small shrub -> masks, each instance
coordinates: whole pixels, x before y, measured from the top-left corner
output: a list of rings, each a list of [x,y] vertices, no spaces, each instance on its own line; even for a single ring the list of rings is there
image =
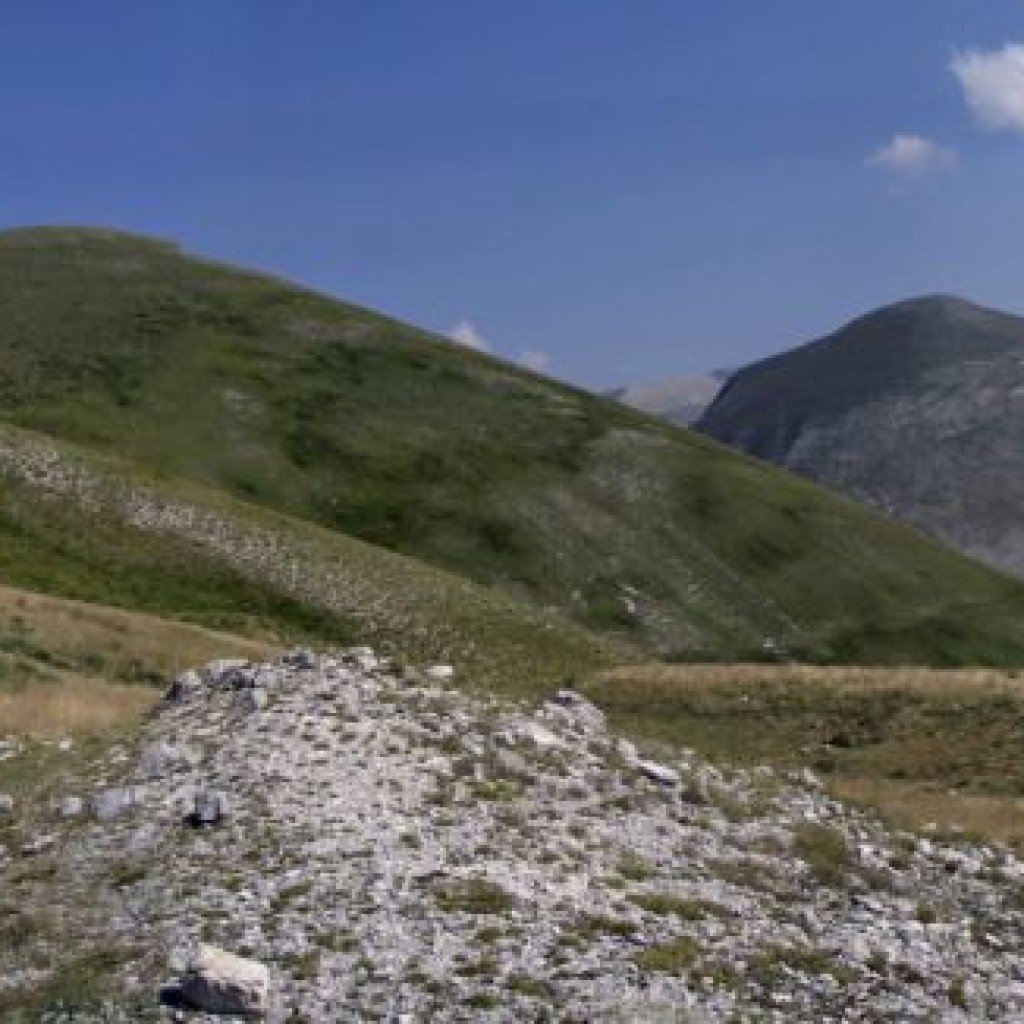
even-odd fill
[[[700,954],[700,948],[696,941],[689,937],[681,937],[670,942],[643,950],[634,955],[633,960],[641,970],[678,975],[686,974],[696,963]]]
[[[629,854],[621,859],[618,865],[618,871],[621,877],[629,881],[638,882],[645,881],[657,875],[657,869],[641,858],[633,854]]]
[[[821,884],[832,886],[842,885],[846,873],[852,865],[852,860],[845,834],[838,827],[814,823],[804,823],[798,828],[795,838],[795,853],[806,862],[812,873]]]
[[[951,1005],[960,1009],[967,1009],[966,990],[965,983],[963,977],[954,977],[949,983],[947,990],[947,997]]]
[[[286,971],[298,980],[308,980],[314,978],[318,974],[320,959],[320,953],[317,949],[300,953],[293,953],[282,956],[279,961]]]
[[[690,899],[664,894],[630,894],[629,900],[646,911],[662,916],[674,916],[683,920],[696,921],[711,917],[725,918],[730,915],[730,911],[720,904],[705,899]]]
[[[438,887],[435,891],[435,898],[440,908],[447,912],[460,912],[472,914],[503,914],[509,912],[515,904],[514,898],[499,885],[484,879],[453,880]]]
[[[593,940],[603,935],[612,935],[625,938],[634,935],[637,927],[630,920],[616,918],[601,914],[592,914],[584,917],[576,924],[574,931],[579,937]]]
[[[553,997],[554,991],[552,987],[548,982],[535,979],[525,975],[512,975],[506,981],[506,987],[511,991],[521,995],[537,999],[549,999]]]
[[[466,1001],[466,1005],[478,1009],[493,1009],[500,1004],[500,999],[494,993],[486,992],[478,992],[469,997]]]
[[[140,881],[147,876],[147,866],[137,862],[122,862],[112,865],[109,872],[111,884],[118,888],[127,887]]]

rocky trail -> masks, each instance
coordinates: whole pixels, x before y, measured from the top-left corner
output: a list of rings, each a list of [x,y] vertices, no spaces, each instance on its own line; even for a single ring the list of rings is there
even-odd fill
[[[101,751],[40,750],[12,737],[0,744],[0,758],[80,758],[73,771],[0,803],[0,1020],[224,1021],[225,1011],[250,1009],[273,1021],[1014,1021],[1024,1018],[1024,866],[1005,848],[894,831],[828,797],[812,776],[721,769],[684,750],[647,759],[607,729],[601,710],[566,689],[539,707],[499,703],[454,691],[446,665],[415,671],[358,648],[323,656],[298,650],[269,665],[221,661],[178,678],[136,742]]]

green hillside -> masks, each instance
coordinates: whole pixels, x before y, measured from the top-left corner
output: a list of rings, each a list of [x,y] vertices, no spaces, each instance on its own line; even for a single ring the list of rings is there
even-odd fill
[[[771,648],[823,659],[1014,662],[1024,659],[1024,589],[910,532],[795,479],[728,452],[716,443],[352,305],[280,281],[183,256],[173,245],[102,231],[55,228],[0,234],[0,419],[34,433],[74,443],[59,458],[106,463],[106,480],[128,475],[196,507],[228,509],[231,521],[260,522],[265,538],[283,535],[346,559],[388,566],[391,575],[360,591],[362,603],[393,600],[408,574],[446,588],[447,604],[424,600],[416,611],[425,632],[458,620],[463,597],[452,597],[465,578],[485,586],[457,592],[488,603],[490,621],[519,616],[526,636],[564,633],[572,650],[596,643],[594,633],[679,658],[736,658]],[[351,599],[341,608],[254,564],[196,544],[188,522],[172,530],[134,525],[130,513],[65,490],[60,504],[38,498],[53,483],[5,458],[5,485],[0,495],[1,575],[23,585],[201,618],[248,617],[324,632],[352,623]],[[453,627],[466,642],[489,643],[482,619]],[[31,435],[9,430],[3,435],[10,453]],[[91,518],[88,532],[77,525],[83,507]],[[319,555],[306,551],[312,578]]]

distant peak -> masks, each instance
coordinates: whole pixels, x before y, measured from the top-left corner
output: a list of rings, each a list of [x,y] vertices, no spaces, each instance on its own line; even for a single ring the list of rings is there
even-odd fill
[[[880,308],[866,315],[867,317],[880,316],[897,313],[944,317],[982,314],[995,312],[959,296],[945,293],[931,293],[902,300]]]

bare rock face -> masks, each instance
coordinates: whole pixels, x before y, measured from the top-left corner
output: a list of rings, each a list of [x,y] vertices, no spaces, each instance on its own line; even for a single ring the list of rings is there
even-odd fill
[[[697,429],[742,451],[790,469],[934,535],[967,554],[1004,571],[1024,577],[1024,477],[1019,471],[1024,445],[1024,319],[944,296],[933,296],[896,304],[864,316],[825,338],[753,364],[736,373],[697,424]]]
[[[192,1008],[209,1013],[255,1017],[264,1016],[269,1008],[270,977],[268,968],[260,962],[238,956],[215,946],[202,944],[181,983],[181,998]]]

